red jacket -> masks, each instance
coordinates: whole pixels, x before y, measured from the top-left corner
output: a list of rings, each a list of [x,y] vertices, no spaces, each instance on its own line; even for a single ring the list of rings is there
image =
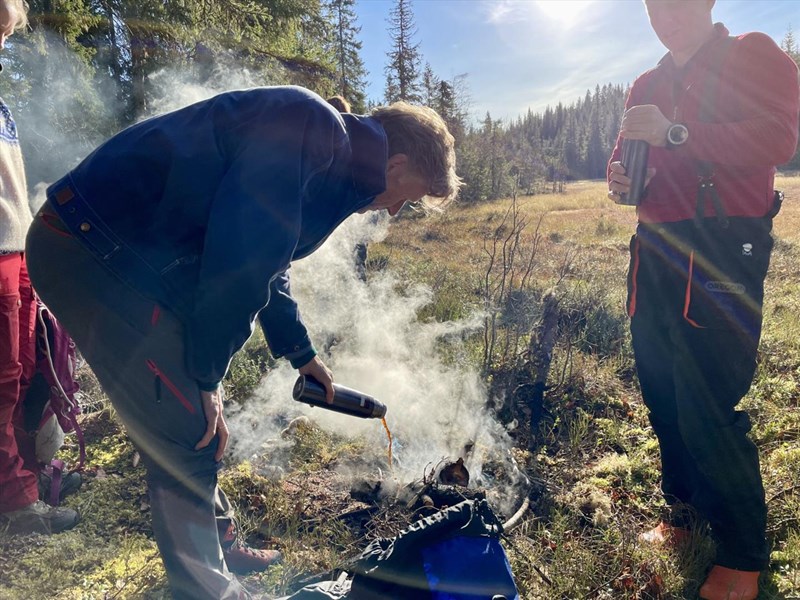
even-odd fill
[[[625,108],[642,104],[655,104],[672,121],[686,124],[690,133],[688,141],[678,149],[651,147],[648,166],[658,170],[649,185],[647,195],[638,209],[639,220],[643,222],[670,222],[694,218],[696,209],[697,189],[696,160],[714,162],[714,180],[727,216],[764,216],[772,206],[775,166],[790,161],[797,147],[800,106],[800,89],[797,64],[764,33],[750,33],[739,36],[733,41],[724,61],[717,85],[712,122],[699,122],[700,99],[705,91],[712,47],[728,36],[728,30],[719,22],[715,27],[714,38],[703,46],[682,69],[676,68],[669,53],[659,63],[657,67],[641,75],[633,84]],[[621,153],[620,137],[609,162],[619,160]],[[706,217],[714,214],[713,203],[706,202]]]

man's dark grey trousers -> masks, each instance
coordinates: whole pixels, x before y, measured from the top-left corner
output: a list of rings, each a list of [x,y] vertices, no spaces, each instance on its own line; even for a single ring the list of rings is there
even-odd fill
[[[217,487],[216,439],[202,451],[193,449],[207,428],[199,389],[185,368],[183,327],[176,317],[119,279],[67,232],[54,216],[48,215],[48,224],[38,215],[29,231],[27,249],[31,278],[39,295],[73,337],[81,353],[93,370],[141,454],[146,467],[155,537],[166,569],[173,596],[178,600],[228,599],[248,597],[241,585],[228,570],[223,559],[215,514],[215,502],[220,505],[220,493]]]

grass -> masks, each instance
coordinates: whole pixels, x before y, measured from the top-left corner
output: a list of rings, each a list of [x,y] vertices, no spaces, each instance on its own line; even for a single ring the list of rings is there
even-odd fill
[[[530,365],[525,355],[545,291],[556,290],[559,300],[558,332],[541,421],[531,429],[528,397],[507,393],[503,413],[518,444],[513,455],[532,483],[530,512],[504,541],[523,600],[622,599],[693,599],[713,556],[713,545],[702,531],[697,531],[680,551],[642,546],[636,534],[656,522],[664,506],[660,497],[658,448],[638,392],[623,306],[628,242],[636,223],[634,210],[607,202],[602,182],[570,183],[566,194],[518,197],[521,254],[533,257],[530,275],[516,270],[505,297],[495,294],[487,304],[487,239],[509,233],[507,200],[473,206],[455,206],[439,216],[398,218],[385,241],[370,247],[369,270],[395,270],[402,285],[421,282],[432,289],[432,302],[418,313],[421,320],[447,321],[496,304],[497,352],[484,371],[490,390],[503,393]],[[167,598],[165,577],[152,538],[142,467],[134,465],[135,454],[106,408],[92,414],[87,422],[89,468],[86,487],[67,504],[83,511],[84,523],[73,531],[54,537],[11,538],[0,534],[0,599]],[[225,469],[220,482],[236,505],[243,529],[251,541],[279,547],[287,558],[281,567],[243,579],[246,586],[272,594],[290,593],[306,577],[344,567],[372,539],[404,528],[414,516],[397,507],[386,507],[366,522],[352,523],[337,517],[364,505],[353,499],[337,466],[357,463],[365,450],[364,444],[311,425],[295,431],[286,470],[278,476],[267,471],[265,456]],[[787,192],[787,201],[775,224],[776,248],[766,285],[765,324],[756,378],[743,403],[753,418],[752,437],[759,447],[769,509],[769,534],[773,549],[769,570],[762,575],[760,600],[800,598],[800,251],[800,178],[778,178],[777,186]],[[234,362],[227,390],[235,402],[244,402],[273,362],[256,336]],[[480,367],[484,337],[482,331],[466,340],[466,357]],[[87,373],[84,385],[88,404],[99,409],[108,404]],[[65,457],[74,459],[75,448],[66,448]]]
[[[638,546],[636,539],[615,538],[610,529],[640,530],[657,519],[662,507],[659,491],[658,450],[636,387],[623,303],[628,241],[635,227],[634,210],[606,202],[603,183],[586,182],[570,187],[566,196],[544,195],[517,200],[530,225],[538,222],[545,242],[536,259],[536,284],[540,291],[558,283],[562,291],[562,335],[554,357],[545,421],[537,435],[541,445],[527,467],[557,490],[540,498],[530,530],[513,533],[512,564],[526,598],[694,598],[714,549],[704,535],[682,553],[665,553]],[[800,443],[798,377],[800,370],[800,210],[792,200],[800,197],[800,178],[778,178],[775,186],[785,191],[788,199],[775,223],[776,248],[766,286],[765,325],[756,378],[743,404],[753,415],[753,438],[759,446],[770,511],[769,531],[774,550],[770,571],[762,578],[761,600],[800,596],[798,584],[797,538],[800,527]],[[427,221],[409,220],[398,222],[380,250],[388,267],[431,283],[415,266],[421,257],[463,281],[457,295],[465,306],[481,307],[482,243],[501,221],[508,202],[464,207]],[[569,547],[570,558],[551,551],[550,547]],[[530,566],[537,564],[549,573],[545,580]],[[441,300],[450,307],[455,296]]]

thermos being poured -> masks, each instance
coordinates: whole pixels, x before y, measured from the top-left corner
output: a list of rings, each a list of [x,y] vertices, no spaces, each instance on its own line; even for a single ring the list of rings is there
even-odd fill
[[[333,403],[327,403],[325,387],[312,377],[304,375],[300,375],[293,388],[293,399],[310,405],[361,418],[374,418],[383,419],[387,411],[387,407],[375,398],[364,393],[338,384],[333,384],[334,392],[334,398]]]

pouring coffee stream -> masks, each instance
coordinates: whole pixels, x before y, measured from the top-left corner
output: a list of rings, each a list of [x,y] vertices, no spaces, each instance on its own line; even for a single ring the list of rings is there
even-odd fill
[[[385,418],[384,416],[381,420],[383,426],[386,432],[388,440],[388,449],[387,447],[389,469],[393,472],[393,461],[392,454],[393,438]]]
[[[313,377],[306,375],[300,375],[296,381],[293,390],[293,399],[313,406],[352,416],[363,418],[380,418],[388,438],[388,457],[390,469],[392,468],[392,436],[385,418],[387,407],[375,398],[362,392],[334,383],[334,397],[332,402],[327,401],[325,387]]]

